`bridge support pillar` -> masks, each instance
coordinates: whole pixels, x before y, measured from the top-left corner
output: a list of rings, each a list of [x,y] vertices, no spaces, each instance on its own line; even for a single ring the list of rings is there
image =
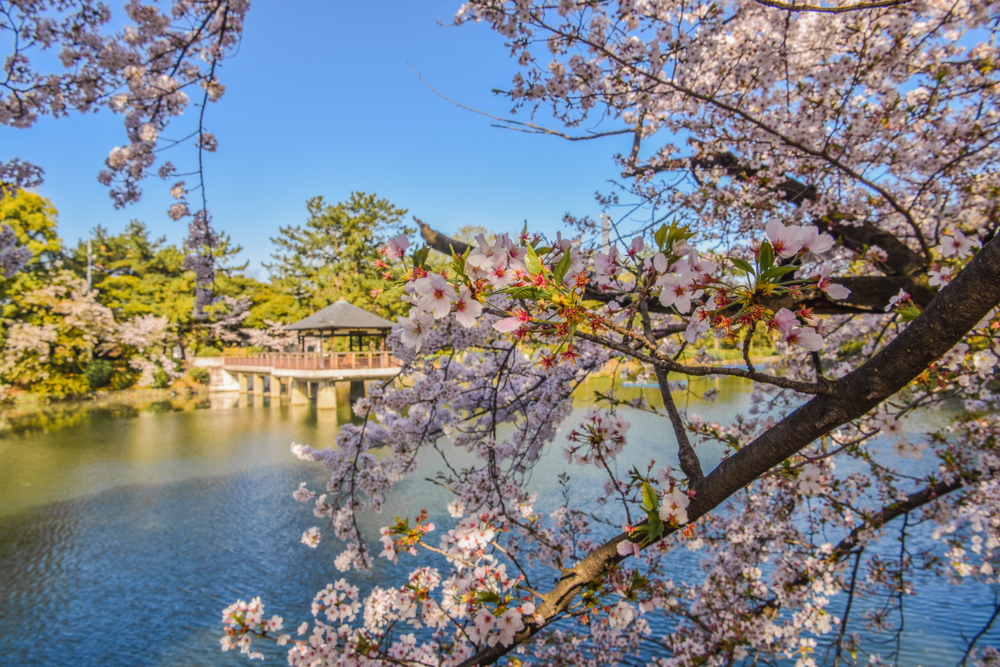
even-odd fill
[[[291,401],[291,405],[307,405],[310,401],[308,392],[309,386],[308,381],[300,380],[292,378],[289,382],[289,386]]]
[[[264,375],[254,373],[250,375],[252,385],[252,393],[256,396],[263,396],[264,392]]]
[[[281,392],[281,381],[278,377],[271,375],[268,380],[269,384],[269,390],[270,396],[272,400],[280,400]]]
[[[318,387],[317,396],[317,409],[337,409],[337,404],[336,385],[334,381],[330,380],[325,380],[317,383]]]
[[[352,406],[355,401],[366,396],[365,384],[364,380],[351,380],[350,385],[349,400]]]

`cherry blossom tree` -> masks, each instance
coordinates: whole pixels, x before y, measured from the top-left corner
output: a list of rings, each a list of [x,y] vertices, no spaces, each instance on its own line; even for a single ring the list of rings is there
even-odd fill
[[[417,566],[394,587],[376,586],[364,594],[343,580],[318,593],[296,639],[258,598],[225,609],[223,645],[259,657],[259,640],[287,645],[289,665],[487,665],[513,652],[512,664],[613,664],[637,653],[661,666],[755,664],[785,659],[804,667],[826,661],[851,665],[865,633],[897,632],[896,648],[870,658],[875,664],[898,657],[902,611],[919,559],[944,579],[996,585],[1000,540],[997,363],[1000,352],[1000,217],[997,210],[997,3],[899,1],[807,5],[745,0],[699,3],[658,0],[583,1],[471,0],[458,11],[456,23],[483,23],[504,37],[520,69],[506,95],[530,119],[504,121],[511,130],[582,140],[623,140],[621,183],[600,198],[615,240],[603,248],[588,237],[545,239],[527,229],[463,244],[421,223],[425,247],[412,252],[405,236],[387,244],[382,262],[388,297],[413,304],[393,338],[405,382],[381,386],[353,407],[363,423],[344,426],[330,449],[293,445],[296,456],[323,463],[332,474],[324,491],[301,486],[294,494],[323,524],[304,533],[302,543],[315,548],[328,532],[340,541],[337,568],[367,570],[378,556],[404,566],[421,549],[440,558],[437,567]],[[379,511],[396,484],[432,455],[447,460],[436,481],[453,495],[450,526],[434,525],[424,513],[385,523],[377,556],[360,527],[360,515]],[[592,466],[605,476],[604,501],[616,517],[611,526],[568,499],[553,512],[537,510],[530,479],[545,449],[562,445],[567,465]],[[578,384],[616,358],[641,365],[659,387],[663,408],[627,403],[612,390],[567,437],[556,434]],[[727,424],[708,423],[674,403],[671,384],[678,378],[734,376],[753,382],[753,407]],[[671,425],[660,459],[621,473],[614,464],[629,447],[628,410],[651,410]],[[716,338],[740,347],[745,367],[721,366],[703,353],[685,362],[684,350]],[[919,440],[903,428],[909,416],[948,405],[953,418]],[[755,332],[777,340],[783,355],[765,370],[753,364]],[[964,660],[996,665],[1000,654],[979,642],[995,615],[968,643]],[[702,575],[688,581],[671,569],[683,548],[700,553]],[[883,595],[887,606],[860,620],[851,603],[860,595]],[[905,540],[915,525],[931,525],[932,547],[917,551]],[[453,258],[451,269],[438,274],[428,269],[430,247]],[[671,633],[657,637],[647,619],[658,613],[670,618]],[[894,558],[877,548],[887,538],[902,544]],[[912,472],[900,473],[901,459],[927,461]],[[551,128],[535,120],[550,112],[558,123]]]
[[[216,151],[217,141],[204,125],[208,104],[219,100],[226,89],[219,80],[221,64],[239,43],[249,0],[173,0],[165,10],[156,4],[130,0],[125,5],[127,20],[121,30],[109,30],[113,17],[108,5],[94,0],[13,0],[0,4],[0,33],[11,51],[5,56],[0,93],[0,126],[29,129],[42,116],[62,117],[106,108],[122,116],[127,142],[110,150],[98,180],[108,186],[116,208],[137,201],[142,192],[138,184],[152,172],[162,150],[193,142],[196,158],[194,167],[181,174],[171,161],[161,161],[156,174],[173,182],[169,192],[177,201],[169,210],[170,217],[178,220],[191,214],[188,194],[200,195],[200,206],[191,223],[188,245],[199,288],[198,306],[209,305],[214,274],[212,251],[217,238],[211,227],[203,176],[203,153]],[[15,158],[0,163],[0,183],[9,188],[37,187],[42,181],[43,169]],[[163,131],[193,104],[197,110],[193,128],[179,138],[163,139]],[[46,71],[37,65],[51,51],[57,51],[58,66]],[[184,179],[193,177],[197,183],[191,188]]]

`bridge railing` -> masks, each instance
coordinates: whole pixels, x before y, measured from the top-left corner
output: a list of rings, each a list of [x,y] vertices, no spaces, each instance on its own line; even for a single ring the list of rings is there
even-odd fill
[[[225,366],[264,367],[286,370],[359,370],[399,368],[402,363],[389,352],[338,352],[324,355],[313,353],[225,354],[224,359]]]

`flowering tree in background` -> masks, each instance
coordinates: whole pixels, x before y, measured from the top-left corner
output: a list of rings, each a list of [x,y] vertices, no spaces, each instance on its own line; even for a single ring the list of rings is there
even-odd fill
[[[301,538],[313,548],[328,531],[343,542],[337,568],[366,570],[379,555],[401,566],[421,547],[441,560],[400,576],[400,587],[375,587],[365,595],[342,580],[317,594],[296,639],[254,599],[225,609],[223,647],[255,654],[257,637],[287,645],[290,665],[487,665],[510,653],[537,664],[613,664],[641,651],[656,665],[726,665],[790,659],[803,667],[824,660],[816,640],[826,643],[829,663],[854,662],[862,632],[898,631],[918,559],[948,580],[996,584],[1000,539],[997,377],[1000,287],[998,224],[996,3],[901,1],[801,5],[747,0],[693,4],[667,0],[556,2],[473,0],[460,9],[456,21],[485,23],[504,37],[521,68],[507,94],[516,110],[550,109],[563,128],[511,120],[511,129],[582,139],[619,136],[630,140],[619,159],[624,181],[603,203],[632,205],[608,247],[521,232],[461,244],[423,225],[426,243],[454,259],[448,272],[429,272],[427,248],[411,253],[404,236],[384,248],[385,298],[401,298],[413,305],[394,337],[406,381],[380,388],[354,406],[364,423],[342,427],[333,448],[292,447],[300,458],[323,462],[332,474],[326,489],[294,493],[323,522]],[[615,357],[642,364],[657,381],[673,436],[664,438],[660,460],[619,472],[614,461],[629,449],[629,424],[613,392],[562,443],[567,465],[594,466],[606,476],[603,496],[616,517],[613,530],[570,500],[549,514],[536,510],[530,476],[570,410],[573,387]],[[396,483],[437,454],[449,461],[436,481],[454,495],[451,526],[434,525],[421,513],[383,527],[380,553],[372,552],[359,526],[360,513],[379,510]],[[728,424],[707,424],[673,403],[671,377],[734,376],[753,381],[753,409]],[[718,337],[741,347],[746,368],[680,362],[685,347]],[[917,441],[902,426],[914,411],[941,407],[960,404],[949,424]],[[754,332],[770,333],[784,353],[766,372],[753,364]],[[684,581],[670,568],[682,546],[701,553],[703,575]],[[884,594],[892,603],[860,622],[850,602],[858,595]],[[906,545],[907,526],[933,523],[933,547],[917,554]],[[996,665],[997,650],[976,643],[969,642],[965,658]],[[671,617],[670,634],[657,637],[646,620],[656,613]],[[877,547],[892,529],[902,545],[893,557]],[[899,459],[927,460],[914,474],[899,472]],[[712,443],[724,454],[707,459]]]

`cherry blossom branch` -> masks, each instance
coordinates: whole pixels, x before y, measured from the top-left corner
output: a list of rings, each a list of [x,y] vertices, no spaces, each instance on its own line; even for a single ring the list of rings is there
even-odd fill
[[[637,333],[626,330],[610,322],[601,322],[606,326],[625,336],[632,338],[642,343],[651,350],[651,354],[645,354],[623,343],[585,332],[578,331],[573,335],[610,348],[656,367],[661,367],[668,371],[693,376],[702,376],[719,375],[739,377],[773,385],[805,394],[820,395],[831,393],[829,387],[821,384],[802,382],[737,368],[700,366],[687,366],[659,353],[654,345]]]
[[[585,135],[572,135],[532,123],[527,123],[497,116],[454,100],[443,94],[432,86],[410,65],[410,70],[427,88],[440,97],[455,106],[497,121],[503,125],[493,125],[493,127],[532,134],[541,134],[555,136],[571,141],[584,141],[625,134],[632,134],[634,129],[623,129],[600,132],[595,132]]]
[[[866,413],[900,390],[951,349],[992,309],[1000,303],[1000,240],[993,238],[915,320],[875,357],[857,370],[830,384],[831,393],[814,398],[720,464],[690,489],[692,497],[687,513],[692,524],[769,470],[833,429]],[[500,645],[482,650],[459,667],[491,664],[529,638],[568,609],[579,591],[602,576],[627,557],[618,552],[617,544],[630,538],[622,533],[595,550],[571,568],[564,569],[558,582],[535,609],[545,623],[531,621],[509,646]],[[906,512],[908,505],[941,490],[935,485],[884,511],[870,520],[885,520]],[[678,529],[667,525],[660,540]]]
[[[783,307],[793,311],[806,307],[819,314],[842,314],[884,312],[884,307],[903,288],[917,305],[925,305],[931,301],[936,293],[935,289],[908,276],[853,276],[839,277],[834,279],[852,292],[846,299],[833,301],[823,291],[798,296],[790,295],[764,297],[760,301],[761,305],[776,312]],[[459,255],[464,254],[470,245],[452,238],[434,229],[414,215],[414,220],[419,226],[422,237],[428,246],[450,257],[452,249]],[[584,289],[584,298],[605,303],[627,296],[620,293],[595,289],[588,284]],[[672,309],[665,308],[656,297],[646,300],[649,312],[658,314],[673,313]],[[683,331],[686,325],[680,325],[675,332],[671,326],[661,331],[666,335]],[[890,234],[894,241],[919,259],[919,255],[908,249]],[[837,228],[837,232],[843,238],[842,228]]]
[[[901,6],[908,4],[913,0],[878,0],[871,2],[863,2],[849,5],[831,6],[785,3],[778,0],[753,0],[758,4],[769,7],[794,12],[809,12],[837,14],[858,11]]]
[[[995,593],[993,605],[994,609],[992,615],[972,639],[971,641],[966,640],[968,645],[966,650],[961,660],[956,665],[956,667],[964,667],[967,663],[969,657],[978,642],[989,630],[1000,615],[1000,594]],[[963,633],[963,640],[965,639]]]
[[[667,371],[659,365],[655,365],[654,370],[662,399],[678,441],[678,456],[681,469],[689,480],[689,485],[701,480],[704,476],[700,461],[688,438],[686,429],[672,397]],[[647,340],[655,340],[645,299],[640,306],[643,328]],[[754,371],[751,365],[750,370]]]

